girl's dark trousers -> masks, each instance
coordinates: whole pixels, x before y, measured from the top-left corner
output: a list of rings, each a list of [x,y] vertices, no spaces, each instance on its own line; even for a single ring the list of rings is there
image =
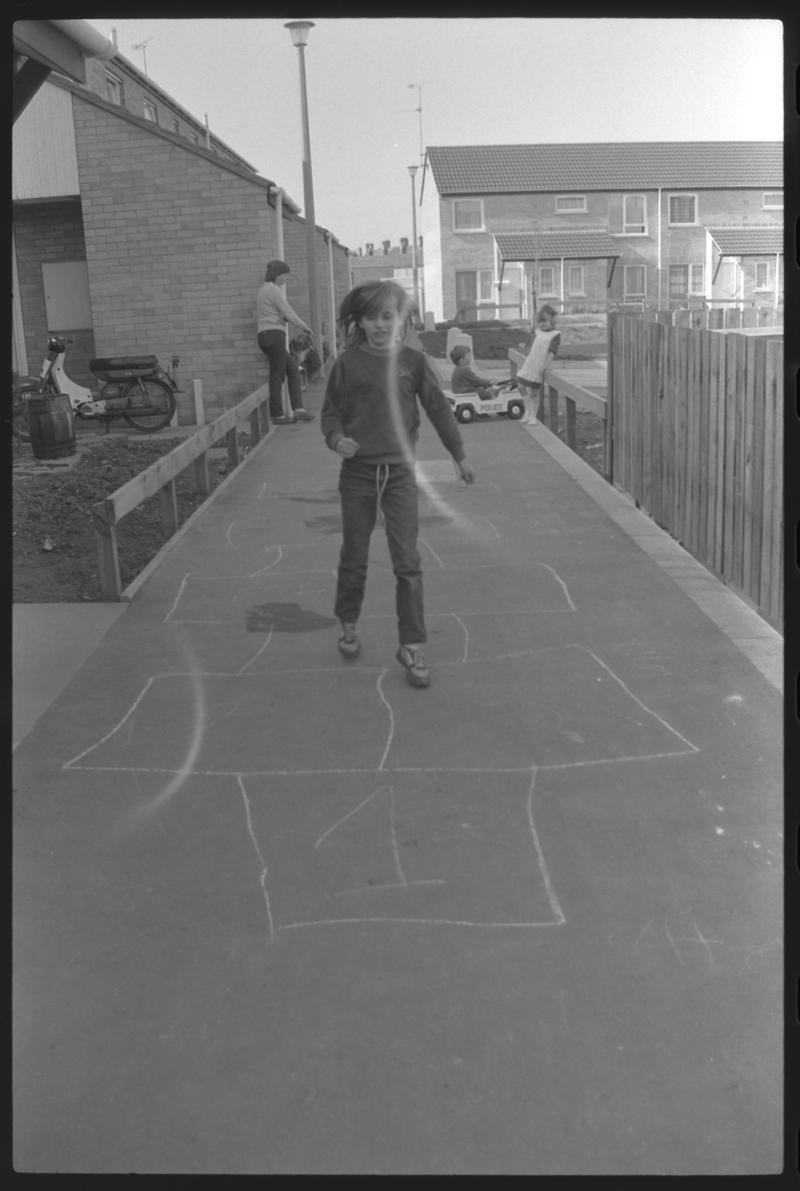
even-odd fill
[[[287,381],[292,411],[303,407],[299,368],[288,352],[285,332],[277,329],[259,332],[257,338],[258,346],[267,357],[269,362],[269,406],[270,418],[283,416],[282,385],[285,377]]]
[[[396,609],[400,644],[424,643],[427,639],[424,618],[421,560],[417,547],[418,523],[418,495],[413,466],[405,463],[371,464],[353,458],[342,461],[339,480],[343,533],[339,564],[335,606],[335,614],[341,623],[357,623],[364,598],[370,537],[375,526],[380,501],[396,585]]]

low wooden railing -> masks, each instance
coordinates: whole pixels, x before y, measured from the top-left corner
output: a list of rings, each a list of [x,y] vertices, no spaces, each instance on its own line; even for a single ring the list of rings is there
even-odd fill
[[[560,421],[559,400],[563,397],[565,410],[565,442],[575,452],[577,443],[576,424],[576,409],[584,409],[597,415],[603,421],[603,453],[602,470],[604,477],[611,482],[613,457],[610,438],[610,423],[607,417],[607,398],[578,384],[551,366],[545,383],[539,391],[537,418],[554,433],[558,432]],[[512,375],[523,364],[526,354],[515,349],[508,349]]]
[[[264,386],[194,434],[103,500],[93,505],[92,516],[97,542],[100,581],[103,599],[114,602],[121,601],[123,589],[118,555],[117,526],[124,517],[148,498],[159,492],[165,542],[176,532],[179,526],[175,481],[180,474],[193,464],[196,491],[204,495],[210,492],[208,453],[223,437],[226,441],[230,468],[237,466],[240,460],[237,430],[242,422],[249,417],[251,445],[255,445],[269,429],[268,412],[268,388]]]

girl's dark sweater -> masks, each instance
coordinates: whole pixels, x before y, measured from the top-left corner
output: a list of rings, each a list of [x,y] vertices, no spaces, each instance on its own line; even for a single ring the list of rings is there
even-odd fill
[[[423,407],[444,446],[456,462],[463,460],[465,455],[461,433],[431,363],[423,353],[404,345],[390,353],[372,349],[365,343],[345,349],[336,359],[329,376],[321,416],[321,429],[327,445],[334,450],[340,437],[350,437],[360,444],[355,459],[374,464],[412,462],[419,431],[420,419],[419,404]]]

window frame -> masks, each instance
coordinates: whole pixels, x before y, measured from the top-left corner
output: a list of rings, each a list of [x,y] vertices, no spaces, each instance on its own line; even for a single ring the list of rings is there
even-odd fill
[[[587,199],[585,194],[558,194],[554,196],[554,210],[556,214],[587,213]],[[583,205],[577,206],[559,207],[560,200],[575,200],[576,198]]]
[[[123,101],[123,80],[121,76],[117,75],[112,71],[106,68],[104,72],[104,97],[106,101],[122,107]]]
[[[555,266],[550,264],[538,265],[537,284],[537,292],[540,297],[559,297],[556,287]],[[545,271],[549,271],[552,277],[552,282],[550,288],[545,288],[542,281],[542,278]]]
[[[784,210],[784,190],[778,191],[762,192],[762,209],[767,210]],[[779,202],[767,202],[767,198],[779,196]]]
[[[688,288],[687,292],[689,296],[701,296],[705,295],[705,267],[703,263],[694,262],[688,264]],[[695,282],[695,271],[699,269],[700,283],[698,287]]]
[[[632,192],[628,194],[623,194],[622,199],[622,235],[647,235],[647,199],[645,194]],[[627,216],[627,204],[629,199],[640,199],[642,203],[642,210],[643,220],[639,222],[628,221]]]
[[[691,227],[698,226],[698,209],[699,205],[697,192],[679,192],[669,193],[667,205],[668,226],[675,227]],[[693,202],[693,216],[691,220],[676,220],[672,218],[672,199],[691,199]]]
[[[623,266],[623,301],[629,301],[645,299],[647,292],[647,269],[646,265],[639,263]],[[629,288],[628,283],[629,270],[640,270],[642,275],[642,288],[640,292],[635,292]]]
[[[763,260],[756,260],[754,263],[754,290],[759,292],[763,291],[767,291],[771,289],[769,276],[770,272],[770,262],[767,258]],[[762,285],[758,283],[759,268],[763,268],[765,272],[765,279]]]
[[[143,107],[144,119],[153,123],[158,124],[158,107],[152,100],[147,97],[143,97]]]
[[[583,263],[568,263],[566,267],[567,281],[566,292],[569,297],[586,297],[585,280],[585,267]],[[580,282],[578,288],[573,287],[571,280],[571,274],[574,269],[580,272]]]
[[[484,205],[483,198],[465,197],[461,198],[455,198],[451,200],[452,212],[452,231],[459,234],[472,234],[485,232]],[[479,207],[480,226],[464,227],[458,226],[457,217],[458,204],[462,203],[477,203]]]
[[[668,266],[667,278],[668,290],[668,299],[671,301],[683,301],[688,299],[689,293],[690,271],[689,263],[684,263],[670,262]],[[679,292],[673,292],[673,275],[679,270],[683,271],[682,284]]]

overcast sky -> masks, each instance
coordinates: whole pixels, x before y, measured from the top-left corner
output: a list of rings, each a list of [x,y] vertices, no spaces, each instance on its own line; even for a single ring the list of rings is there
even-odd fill
[[[782,27],[779,21],[734,19],[443,19],[317,19],[305,50],[316,221],[350,248],[411,235],[411,181],[406,167],[420,160],[420,96],[423,145],[681,140],[781,140],[783,136]],[[275,19],[89,19],[89,23],[108,38],[116,27],[119,51],[141,70],[145,64],[150,78],[201,121],[207,113],[211,131],[303,206],[299,55],[283,25],[294,16]]]

